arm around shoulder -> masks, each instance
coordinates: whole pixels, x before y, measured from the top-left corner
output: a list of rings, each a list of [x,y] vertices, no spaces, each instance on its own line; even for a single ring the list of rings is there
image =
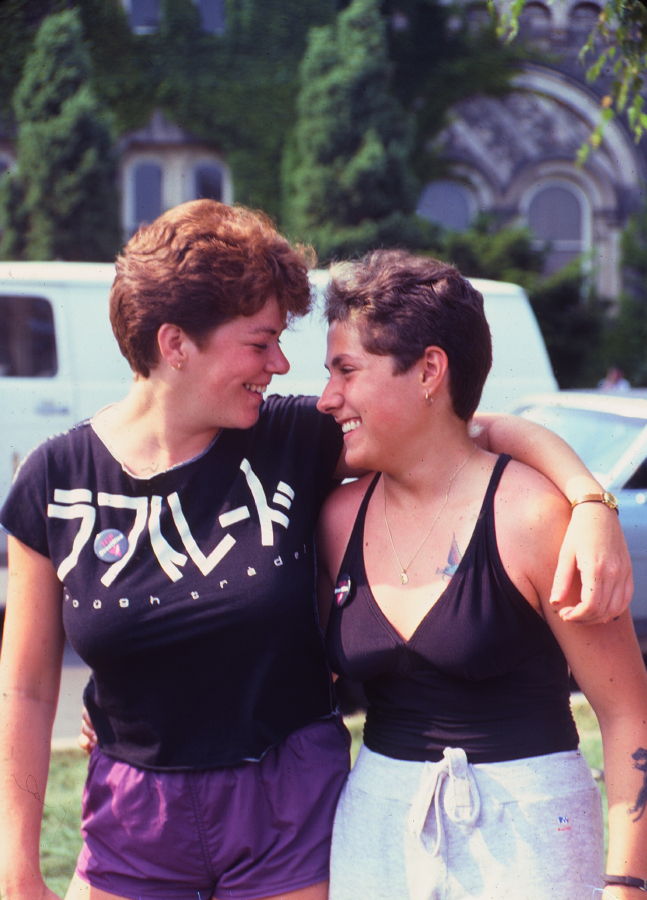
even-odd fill
[[[581,503],[574,508],[560,551],[551,592],[551,601],[564,619],[595,624],[608,621],[628,608],[633,592],[631,560],[617,514],[603,503]],[[477,441],[494,452],[508,454],[545,475],[570,501],[586,493],[602,493],[604,489],[588,470],[574,450],[556,434],[537,424],[516,416],[479,414],[475,419],[475,426],[481,432]],[[581,583],[580,596],[573,599],[571,587],[578,579]]]

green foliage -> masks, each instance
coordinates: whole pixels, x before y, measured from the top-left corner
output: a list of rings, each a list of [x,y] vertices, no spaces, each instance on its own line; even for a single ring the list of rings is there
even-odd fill
[[[468,276],[488,278],[521,284],[529,290],[534,286],[543,268],[545,254],[533,245],[532,236],[526,227],[497,228],[491,217],[481,215],[471,228],[463,232],[445,231],[438,242],[438,255],[456,266]]]
[[[381,5],[388,22],[394,16],[407,23],[407,27],[392,27],[387,30],[389,53],[393,71],[392,87],[401,104],[413,116],[415,123],[413,162],[416,173],[424,182],[437,177],[439,162],[430,149],[430,139],[445,127],[449,110],[456,103],[474,95],[475,91],[494,97],[509,91],[512,63],[520,59],[519,48],[502,44],[496,35],[493,21],[479,29],[467,25],[472,4],[458,5],[441,3],[436,0],[387,0]]]
[[[197,7],[191,0],[162,0],[160,30],[146,35],[133,34],[121,0],[77,0],[73,7],[79,12],[92,62],[91,83],[100,107],[111,112],[117,136],[146,126],[156,108],[195,137],[219,149],[232,168],[238,201],[262,208],[277,217],[280,206],[279,170],[285,136],[293,122],[298,68],[309,27],[332,20],[338,3],[328,0],[227,0],[225,33],[212,35],[202,30]],[[0,9],[12,38],[9,53],[0,55],[0,121],[12,127],[13,119],[8,100],[15,87],[38,24],[46,14],[71,6],[68,0],[3,0]]]
[[[312,29],[300,72],[300,89],[297,101],[297,121],[284,164],[284,220],[291,234],[314,245],[324,261],[334,256],[355,254],[371,247],[406,243],[421,246],[426,227],[414,214],[419,188],[411,170],[410,161],[413,143],[413,123],[391,92],[385,25],[377,0],[354,0],[331,25]]]
[[[60,11],[68,5],[64,0],[1,0],[0,5],[0,33],[3,37],[0,59],[0,127],[8,128],[12,125],[11,98],[15,88],[21,77],[24,61],[31,47],[35,34],[42,19],[53,12]]]
[[[172,118],[193,134],[211,143],[216,138],[233,171],[237,201],[261,208],[278,218],[280,210],[279,174],[285,137],[293,123],[299,61],[304,51],[309,26],[332,19],[335,6],[333,0],[277,0],[234,2],[228,2],[226,17],[227,26],[223,35],[194,34],[186,53],[172,52],[167,41],[161,49],[162,57],[171,63],[167,81],[174,88],[164,96],[164,107]],[[187,68],[182,85],[182,64]],[[186,0],[168,0],[180,4]]]
[[[591,293],[579,262],[575,262],[551,276],[543,277],[544,251],[535,247],[530,230],[519,227],[497,228],[496,223],[488,217],[480,217],[472,228],[462,233],[444,232],[433,245],[432,253],[456,265],[467,277],[481,277],[521,284],[527,291],[545,341],[550,359],[560,387],[580,387],[596,383],[600,376],[599,371],[604,319],[602,304]]]
[[[87,757],[81,750],[53,750],[45,802],[41,842],[41,862],[43,874],[49,887],[63,897],[73,873],[77,856],[81,848],[80,821],[81,796],[88,763]]]
[[[0,126],[10,131],[15,123],[9,100],[17,84],[38,25],[45,16],[73,6],[79,13],[92,63],[91,84],[101,109],[110,110],[117,136],[146,126],[156,108],[196,138],[218,149],[231,167],[237,201],[262,208],[279,219],[282,204],[280,170],[292,158],[286,144],[295,121],[300,65],[310,28],[334,23],[338,9],[350,5],[344,0],[226,0],[226,27],[222,35],[203,32],[193,0],[162,0],[160,30],[146,35],[133,34],[121,0],[1,0],[0,5],[0,33],[11,36],[0,55]],[[437,162],[429,151],[429,138],[443,126],[445,113],[453,102],[472,93],[475,82],[483,92],[505,89],[508,57],[490,36],[470,37],[462,29],[448,26],[454,13],[436,0],[384,0],[376,7],[381,14],[388,59],[379,50],[386,69],[391,65],[393,79],[388,86],[409,116],[407,142],[413,141],[413,151],[407,150],[409,171],[426,180],[435,175]],[[392,27],[393,17],[405,15],[409,27]],[[376,151],[375,143],[367,137],[366,160]],[[347,52],[341,44],[334,52]]]
[[[587,78],[592,82],[611,79],[601,103],[599,121],[588,141],[579,151],[579,161],[584,162],[591,149],[600,146],[606,125],[618,114],[627,113],[628,123],[637,142],[647,130],[647,114],[645,110],[645,91],[647,87],[647,6],[644,0],[605,0],[596,23],[581,48],[580,56],[583,61],[588,61]],[[528,0],[514,0],[508,5],[499,5],[496,0],[488,0],[488,5],[498,20],[498,34],[509,41],[517,36],[520,16]]]
[[[586,296],[586,285],[580,264],[577,260],[554,274],[537,282],[530,292],[530,300],[542,331],[556,378],[561,388],[586,387],[597,383],[600,377],[599,364],[603,346],[604,308],[594,295]]]
[[[158,36],[133,34],[121,0],[79,0],[76,4],[83,26],[83,32],[92,60],[92,86],[102,108],[109,109],[113,117],[115,130],[118,134],[141,127],[148,121],[156,105],[157,91],[164,67],[162,59],[157,47]]]
[[[2,199],[13,204],[22,199],[13,212],[5,208],[0,217],[8,226],[2,248],[30,259],[52,259],[105,260],[113,258],[121,242],[116,190],[116,160],[110,130],[90,86],[90,62],[82,37],[81,25],[77,11],[67,10],[47,17],[41,25],[14,96],[14,106],[18,128],[17,148],[18,170],[5,176],[7,184],[2,191]]]
[[[647,386],[647,202],[631,219],[623,234],[622,243],[623,281],[624,289],[620,299],[620,306],[618,316],[610,325],[607,341],[607,360],[609,365],[613,364],[620,367],[633,386]]]
[[[24,258],[26,249],[26,237],[28,225],[28,217],[25,207],[24,186],[17,173],[8,170],[0,178],[0,259],[16,260]]]
[[[612,79],[610,90],[603,98],[599,124],[590,139],[590,145],[596,148],[600,144],[605,125],[617,113],[627,112],[629,124],[636,140],[640,139],[647,129],[647,115],[644,111],[644,92],[647,85],[647,7],[642,0],[606,0],[596,26],[590,34],[581,51],[582,59],[594,57],[588,69],[588,76],[591,82],[610,71]]]

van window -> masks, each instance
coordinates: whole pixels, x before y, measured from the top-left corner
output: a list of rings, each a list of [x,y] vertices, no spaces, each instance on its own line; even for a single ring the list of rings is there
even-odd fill
[[[0,295],[0,376],[9,377],[53,377],[57,370],[57,358],[52,308],[49,302],[43,298],[22,296]]]

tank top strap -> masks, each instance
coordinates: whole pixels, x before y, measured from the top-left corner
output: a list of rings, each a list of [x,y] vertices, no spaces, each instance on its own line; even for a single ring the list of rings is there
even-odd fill
[[[504,471],[511,458],[510,454],[500,454],[497,459],[493,468],[487,488],[484,496],[479,519],[486,517],[493,517],[494,511],[494,497]]]
[[[378,482],[382,476],[382,472],[377,472],[374,476],[366,491],[359,508],[358,507],[357,519],[363,522],[365,517],[367,507],[371,497],[376,487]]]
[[[340,571],[344,571],[349,555],[353,556],[361,560],[363,559],[362,549],[364,524],[368,504],[379,480],[382,474],[378,472],[373,477],[367,489],[358,509],[351,533],[349,537],[342,561]],[[357,547],[359,541],[359,556],[357,556]]]

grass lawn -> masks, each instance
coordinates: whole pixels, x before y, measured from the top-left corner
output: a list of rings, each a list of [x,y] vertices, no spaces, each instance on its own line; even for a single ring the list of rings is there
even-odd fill
[[[41,855],[44,875],[50,888],[63,896],[72,873],[81,842],[79,835],[80,801],[86,767],[86,756],[79,750],[53,751],[51,769],[46,799],[41,846]],[[581,748],[588,763],[595,772],[602,772],[602,751],[597,721],[587,702],[581,695],[575,694],[572,698],[573,709],[580,735]],[[353,737],[352,756],[354,761],[360,745],[363,721],[361,714],[347,718],[347,724]]]
[[[76,860],[81,844],[81,840],[79,832],[81,796],[87,767],[87,758],[85,754],[80,750],[53,750],[45,804],[41,842],[41,859],[43,872],[49,887],[63,897],[73,872]]]

